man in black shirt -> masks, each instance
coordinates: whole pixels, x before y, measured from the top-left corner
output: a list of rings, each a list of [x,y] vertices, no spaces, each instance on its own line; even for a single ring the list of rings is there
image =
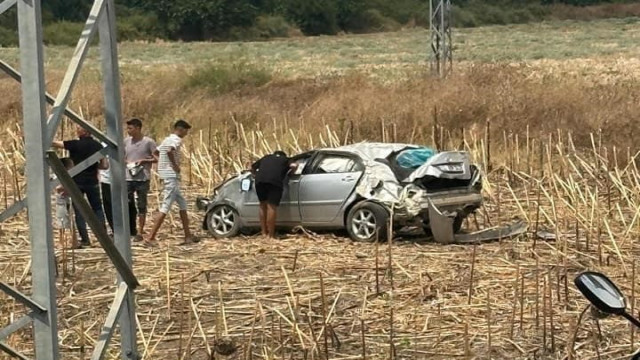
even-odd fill
[[[286,176],[290,170],[295,170],[296,164],[291,162],[287,155],[282,151],[277,151],[272,154],[266,155],[254,163],[251,167],[252,172],[255,177],[255,187],[258,198],[260,202],[260,217],[261,231],[263,236],[275,237],[275,226],[277,215],[277,207],[279,206],[283,191],[284,183]]]
[[[74,181],[80,190],[86,197],[92,209],[100,222],[104,225],[104,213],[100,197],[100,191],[98,179],[98,169],[104,169],[108,168],[108,164],[105,158],[97,162],[73,177]],[[85,129],[78,125],[76,128],[78,139],[63,141],[54,141],[52,145],[56,148],[68,150],[69,156],[76,165],[80,163],[102,149],[102,145],[91,136]],[[86,223],[75,203],[74,208],[76,226],[81,239],[81,245],[89,246],[90,244]]]

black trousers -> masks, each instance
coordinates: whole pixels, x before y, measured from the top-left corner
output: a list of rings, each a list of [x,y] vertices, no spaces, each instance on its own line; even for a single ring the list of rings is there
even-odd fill
[[[100,191],[97,184],[80,184],[76,183],[80,191],[86,198],[90,206],[100,223],[104,226],[103,206],[100,202]],[[82,243],[89,244],[90,242],[87,229],[87,225],[85,220],[75,203],[74,204],[75,220],[77,229]]]
[[[111,189],[110,184],[101,183],[101,189],[102,199],[104,210],[105,216],[110,227],[113,233],[113,214],[111,196]],[[128,204],[129,216],[130,236],[137,236],[137,224],[136,226],[137,210],[135,205],[135,201],[133,197],[133,193],[128,192]]]

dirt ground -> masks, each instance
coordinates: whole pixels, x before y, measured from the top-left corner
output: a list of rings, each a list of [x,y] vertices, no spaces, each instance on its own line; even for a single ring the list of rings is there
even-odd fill
[[[158,248],[152,250],[134,245],[134,270],[141,284],[135,293],[138,324],[138,348],[143,359],[388,359],[392,343],[396,359],[566,359],[572,346],[577,359],[619,359],[632,352],[630,328],[623,319],[600,319],[598,328],[587,313],[576,331],[576,322],[586,303],[572,283],[576,274],[587,269],[604,271],[629,295],[635,271],[633,241],[610,244],[604,229],[589,232],[574,228],[570,216],[532,189],[532,181],[509,182],[510,177],[494,172],[484,207],[464,225],[468,231],[503,224],[527,215],[530,230],[526,235],[479,245],[440,245],[420,235],[394,239],[392,243],[355,243],[341,233],[316,234],[307,232],[285,234],[276,241],[254,236],[215,241],[200,230],[201,243],[189,246],[179,245],[182,240],[177,213],[164,224]],[[91,248],[67,253],[67,273],[63,275],[62,250],[57,251],[59,264],[58,291],[60,345],[63,359],[88,359],[115,294],[115,272],[97,243]],[[0,279],[29,294],[29,251],[24,214],[3,225]],[[538,215],[540,229],[548,227],[546,217],[557,211],[559,240],[534,240],[532,235]],[[4,295],[0,298],[1,326],[25,311]],[[9,337],[7,343],[30,354],[32,333],[28,330]],[[215,343],[230,338],[236,352],[226,357],[215,353]],[[112,359],[118,358],[119,339],[117,333],[109,352]],[[193,229],[200,225],[202,214],[192,211]],[[610,194],[614,208],[624,201]],[[538,210],[536,196],[541,198]]]

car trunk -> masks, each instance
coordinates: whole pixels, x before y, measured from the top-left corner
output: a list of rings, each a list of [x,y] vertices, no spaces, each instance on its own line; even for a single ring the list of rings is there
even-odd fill
[[[419,147],[421,148],[407,148],[390,154],[386,161],[394,172],[399,182],[406,183],[415,183],[419,184],[429,192],[435,192],[452,190],[457,189],[467,189],[471,186],[478,183],[480,175],[479,171],[476,166],[472,165],[467,152],[451,151],[437,153],[429,148]]]

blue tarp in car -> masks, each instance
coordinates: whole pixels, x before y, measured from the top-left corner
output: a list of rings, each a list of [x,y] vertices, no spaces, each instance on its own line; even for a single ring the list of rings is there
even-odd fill
[[[425,147],[420,147],[422,148],[409,149],[402,151],[396,158],[397,164],[404,168],[415,169],[427,162],[430,158],[436,154],[436,151],[433,149]]]

